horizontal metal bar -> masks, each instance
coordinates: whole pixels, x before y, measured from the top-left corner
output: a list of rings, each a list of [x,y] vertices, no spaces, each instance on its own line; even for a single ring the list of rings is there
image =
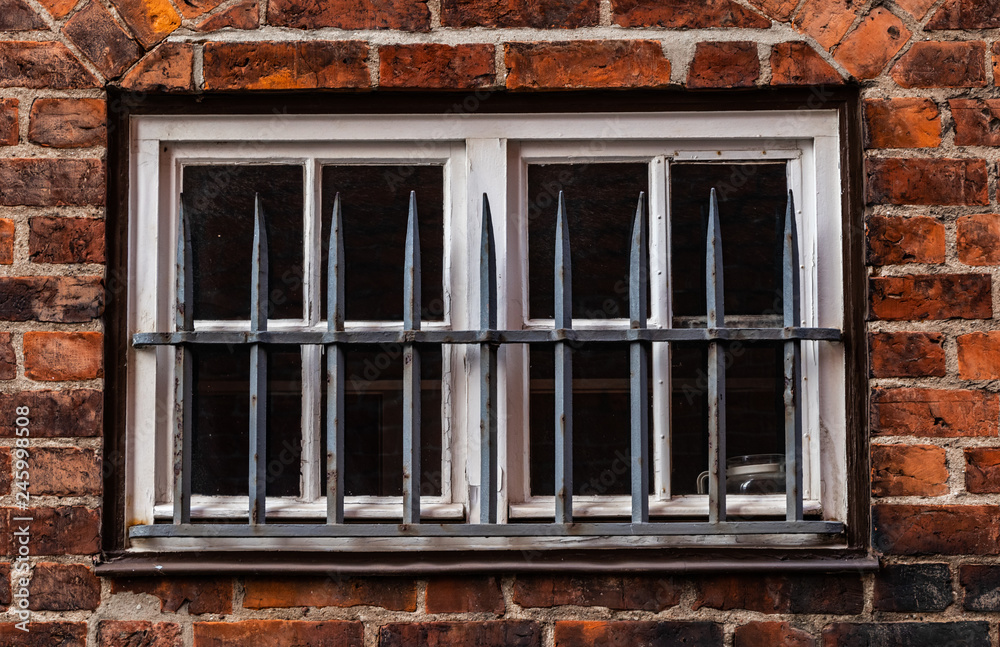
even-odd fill
[[[833,521],[729,521],[716,523],[696,522],[634,524],[630,523],[508,524],[359,524],[350,523],[339,525],[315,524],[270,524],[253,526],[244,524],[163,524],[134,526],[129,530],[130,538],[175,537],[412,537],[520,537],[543,536],[643,536],[792,534],[841,534],[844,530],[844,524]]]
[[[134,347],[187,344],[252,344],[321,345],[334,343],[353,344],[401,344],[405,343],[458,344],[551,343],[563,341],[586,343],[591,342],[630,342],[637,341],[660,342],[685,341],[786,341],[795,340],[838,341],[842,340],[842,331],[834,328],[696,328],[692,329],[522,330],[453,331],[441,330],[404,331],[400,330],[340,331],[271,331],[255,333],[246,331],[219,332],[213,331],[137,333],[132,336]]]

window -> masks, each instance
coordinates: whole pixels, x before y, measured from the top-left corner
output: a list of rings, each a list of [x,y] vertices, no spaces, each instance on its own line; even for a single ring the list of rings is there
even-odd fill
[[[842,544],[848,515],[845,314],[840,115],[837,110],[804,111],[292,116],[142,115],[131,122],[126,489],[127,543],[134,550],[264,549],[351,550],[672,546],[694,544],[785,546]]]

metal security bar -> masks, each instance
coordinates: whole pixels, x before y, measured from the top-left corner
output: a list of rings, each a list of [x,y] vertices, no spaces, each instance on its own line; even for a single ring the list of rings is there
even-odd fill
[[[788,193],[782,249],[784,314],[782,328],[729,328],[725,325],[722,243],[718,199],[711,190],[706,242],[706,328],[648,328],[648,233],[645,195],[639,195],[631,236],[629,267],[629,329],[573,329],[570,236],[565,200],[560,191],[556,221],[554,325],[552,330],[498,330],[496,250],[488,197],[483,195],[480,238],[480,328],[466,331],[426,331],[421,329],[421,266],[416,195],[410,194],[405,245],[403,331],[344,330],[345,255],[340,196],[334,201],[329,244],[327,331],[269,331],[267,326],[268,254],[264,212],[259,195],[255,202],[250,331],[213,332],[193,330],[190,228],[181,197],[177,236],[175,332],[135,333],[133,343],[136,348],[164,345],[176,347],[175,411],[177,423],[173,432],[174,511],[172,523],[131,527],[130,537],[407,537],[652,536],[724,534],[842,533],[842,523],[803,519],[801,342],[805,341],[839,341],[840,329],[800,327],[798,242],[792,192]],[[327,504],[326,523],[267,523],[265,486],[267,366],[267,345],[324,345],[327,356]],[[708,347],[709,437],[709,488],[707,521],[679,522],[649,519],[649,481],[648,358],[652,342],[702,341]],[[420,344],[478,345],[480,356],[480,515],[465,524],[422,523],[420,515]],[[726,499],[725,343],[734,341],[776,341],[784,345],[784,409],[786,472],[786,519],[728,521]],[[345,345],[378,345],[395,342],[403,346],[403,523],[347,523],[344,517],[344,455]],[[626,523],[576,523],[573,518],[573,461],[572,372],[574,343],[628,342],[630,359],[631,520]],[[249,505],[246,523],[191,523],[192,361],[189,348],[201,344],[238,344],[250,347]],[[500,344],[553,344],[555,367],[555,502],[552,523],[498,523],[497,388]]]

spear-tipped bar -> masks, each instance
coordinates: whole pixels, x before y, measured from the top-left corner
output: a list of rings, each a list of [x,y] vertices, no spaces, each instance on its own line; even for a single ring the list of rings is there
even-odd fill
[[[327,345],[327,418],[326,422],[327,524],[341,524],[344,520],[344,445],[345,395],[345,357],[342,345],[337,342]],[[344,268],[345,260],[340,193],[335,196],[328,247],[327,288],[327,323],[329,332],[344,331]]]
[[[718,523],[726,520],[726,458],[725,353],[720,341],[709,341],[708,352],[708,403],[709,413],[708,422],[710,474],[709,485],[709,522]],[[706,287],[707,291],[707,328],[724,327],[724,309],[723,264],[720,221],[716,192],[714,187],[711,191],[707,239]]]
[[[554,352],[555,444],[555,523],[572,523],[573,472],[573,421],[572,348],[568,343],[561,341],[555,344]],[[572,329],[572,295],[571,254],[568,227],[568,219],[563,192],[559,191],[556,224],[554,282],[554,327],[558,329]]]
[[[187,345],[177,345],[175,352],[174,398],[175,422],[173,437],[173,496],[174,500],[173,523],[191,523],[191,465],[193,424],[193,359]],[[193,285],[190,266],[192,258],[190,227],[184,206],[184,196],[181,194],[178,217],[175,275],[176,285],[175,326],[178,331],[189,331],[193,329]]]
[[[421,415],[420,350],[411,342],[404,345],[403,410],[403,524],[420,523],[420,482],[421,474],[420,453],[421,439],[420,419]],[[420,246],[415,192],[411,191],[405,245],[404,274],[404,330],[419,330],[421,323],[421,291]]]
[[[648,445],[649,432],[647,383],[648,379],[648,350],[646,342],[630,342],[630,423],[632,519],[633,523],[645,523],[649,521],[648,501],[649,466]],[[647,327],[648,310],[647,295],[647,219],[644,193],[640,193],[634,221],[630,251],[629,295],[630,313],[630,329],[643,329]]]
[[[480,523],[497,523],[497,494],[498,488],[497,445],[498,367],[497,346],[493,344],[480,344],[480,457],[481,461],[480,476]],[[497,295],[495,243],[488,197],[483,193],[480,256],[480,299],[481,311],[480,324],[481,330],[495,330],[497,326]]]
[[[791,521],[801,521],[803,516],[802,437],[801,397],[801,341],[785,341],[784,346],[784,404],[786,483],[786,520]],[[785,218],[783,245],[783,292],[784,326],[790,328],[800,325],[800,291],[798,243],[793,194],[789,190]]]
[[[267,356],[265,346],[255,342],[250,349],[250,410],[249,433],[249,518],[251,526],[265,523],[267,423]],[[268,287],[268,251],[266,230],[261,197],[257,194],[255,200],[254,231],[252,261],[251,319],[250,324],[251,332],[267,331]]]

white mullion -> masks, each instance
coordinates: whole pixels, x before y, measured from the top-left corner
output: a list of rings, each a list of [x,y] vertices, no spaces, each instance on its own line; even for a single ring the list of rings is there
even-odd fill
[[[669,164],[665,156],[656,156],[650,163],[649,192],[649,274],[651,294],[650,303],[651,328],[671,328],[670,210],[669,205]],[[652,348],[653,409],[651,432],[653,436],[654,500],[671,499],[671,432],[670,428],[671,386],[671,360],[669,343],[653,343]]]
[[[467,176],[468,165],[465,142],[452,144],[450,156],[444,169],[446,203],[444,212],[445,282],[443,291],[445,306],[445,324],[457,330],[468,330],[471,324],[471,302],[470,267],[473,263],[469,245],[475,234],[476,228],[472,226]],[[478,426],[471,426],[472,418],[471,410],[475,395],[470,392],[469,384],[473,356],[472,349],[465,345],[450,345],[443,350],[442,365],[442,473],[442,492],[445,501],[467,504],[471,509],[467,468],[472,450],[469,437]],[[468,519],[474,518],[470,512]]]

